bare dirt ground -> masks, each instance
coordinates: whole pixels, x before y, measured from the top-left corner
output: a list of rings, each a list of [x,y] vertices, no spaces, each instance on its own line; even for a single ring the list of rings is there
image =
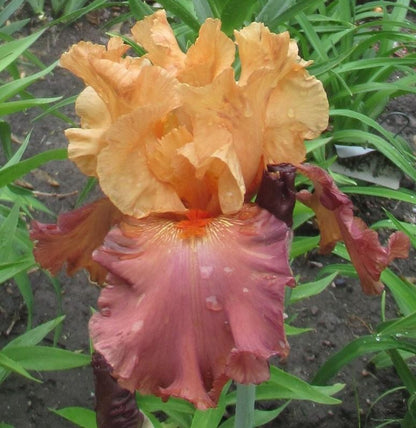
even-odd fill
[[[320,295],[289,308],[288,315],[297,317],[294,325],[313,328],[313,332],[290,338],[291,353],[284,367],[290,372],[308,381],[326,359],[356,337],[370,333],[380,320],[380,299],[367,297],[362,294],[357,280],[342,278]],[[373,427],[386,418],[401,418],[405,412],[405,397],[400,391],[380,401],[369,414],[371,404],[385,391],[400,384],[396,374],[390,369],[374,372],[368,365],[368,359],[364,358],[350,365],[332,380],[348,384],[338,397],[344,402],[338,406],[325,406],[299,402],[292,403],[278,420],[267,425],[267,427],[347,427],[362,426]],[[71,406],[94,407],[93,383],[91,369],[87,368],[56,373],[36,373],[44,382],[37,384],[12,374],[0,387],[0,422],[6,422],[17,428],[60,427],[72,426],[48,410]],[[92,307],[96,307],[98,289],[89,283],[85,274],[81,273],[70,279],[61,273],[63,311],[66,315],[59,345],[66,349],[88,352],[89,342],[87,326]],[[36,190],[50,194],[39,198],[57,214],[73,209],[76,198],[86,179],[70,161],[51,163],[41,168],[59,183],[58,187],[52,187],[41,173],[30,174],[26,178]],[[63,130],[69,126],[61,120],[50,116],[36,122],[30,121],[40,112],[31,111],[11,117],[14,135],[22,139],[33,129],[27,157],[48,149],[67,147]],[[45,33],[31,50],[47,64],[54,62],[71,44],[84,40],[106,43],[105,31],[86,19],[73,26],[56,28]],[[0,347],[25,330],[27,314],[17,287],[12,282],[0,286]],[[51,283],[43,273],[39,271],[31,275],[35,300],[34,326],[57,316],[57,299]],[[29,89],[37,96],[71,96],[79,93],[83,85],[67,71],[57,68],[55,72]],[[382,217],[381,203],[401,219],[408,221],[415,216],[410,206],[392,201],[379,201],[363,198],[355,200],[358,215],[370,223]],[[293,267],[301,282],[313,281],[321,265],[327,265],[335,260],[312,253],[307,257],[298,259]],[[404,97],[393,102],[388,109],[407,113],[412,121],[402,133],[411,145],[416,134],[415,97]],[[412,258],[395,266],[397,271],[416,278],[416,266]],[[397,317],[397,309],[388,294],[387,317]],[[36,215],[38,220],[54,222],[45,215]],[[73,107],[65,108],[65,113],[74,118]]]

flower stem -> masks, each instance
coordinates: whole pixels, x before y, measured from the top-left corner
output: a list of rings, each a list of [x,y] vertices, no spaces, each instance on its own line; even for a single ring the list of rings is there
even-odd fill
[[[235,428],[254,428],[254,415],[255,393],[255,385],[251,384],[245,385],[237,383],[236,415],[235,416]]]

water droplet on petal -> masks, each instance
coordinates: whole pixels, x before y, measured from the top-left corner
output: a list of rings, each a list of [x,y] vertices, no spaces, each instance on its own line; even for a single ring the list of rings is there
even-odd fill
[[[138,320],[133,324],[131,328],[131,332],[136,333],[142,329],[144,322],[143,320]]]
[[[218,301],[216,296],[213,295],[206,298],[206,305],[208,309],[214,311],[218,311],[222,310],[222,306]]]
[[[234,268],[232,267],[227,266],[225,267],[224,268],[224,272],[228,275],[230,275],[234,270]]]
[[[288,117],[292,119],[295,118],[295,113],[293,109],[291,108],[289,108],[288,111],[287,116],[288,114]]]
[[[245,288],[242,289],[243,293],[249,293],[249,289],[245,287]]]
[[[211,276],[214,270],[214,267],[212,266],[200,266],[200,270],[201,278],[204,279],[209,279]]]
[[[111,309],[107,306],[100,308],[100,313],[102,316],[107,317],[111,316]]]

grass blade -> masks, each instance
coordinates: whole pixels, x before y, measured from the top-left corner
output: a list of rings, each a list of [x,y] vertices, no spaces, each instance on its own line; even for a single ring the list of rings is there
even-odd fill
[[[24,175],[35,169],[39,167],[45,163],[54,160],[63,160],[67,159],[67,149],[54,149],[39,154],[32,157],[28,159],[22,161],[17,164],[4,168],[0,170],[0,187],[3,187]]]

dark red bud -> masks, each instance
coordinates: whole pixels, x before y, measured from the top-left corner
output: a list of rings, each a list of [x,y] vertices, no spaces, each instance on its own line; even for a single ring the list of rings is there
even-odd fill
[[[296,199],[295,183],[296,167],[290,164],[284,163],[280,164],[269,164],[263,175],[262,181],[255,202],[261,207],[267,210],[277,218],[285,222],[290,228],[293,223],[293,211]]]
[[[122,388],[111,375],[112,369],[103,356],[99,353],[95,352],[92,357],[92,364],[95,380],[96,412],[97,428],[141,428],[143,424],[143,416],[137,408],[136,402],[134,394],[127,390]]]

